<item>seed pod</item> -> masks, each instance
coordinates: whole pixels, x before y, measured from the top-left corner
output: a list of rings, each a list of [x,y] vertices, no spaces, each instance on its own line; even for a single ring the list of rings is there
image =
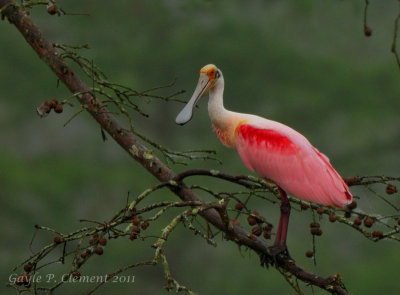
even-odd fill
[[[368,217],[365,219],[364,220],[364,226],[368,228],[372,227],[373,223],[374,225],[375,220],[374,218]]]
[[[136,233],[132,231],[129,237],[130,240],[134,240],[137,239],[137,233]]]
[[[359,183],[360,179],[360,177],[359,176],[355,176],[353,177],[347,178],[343,178],[343,179],[347,185],[351,186],[352,185]]]
[[[301,205],[300,205],[302,210],[307,210],[310,206],[309,205],[305,203],[301,203]]]
[[[337,215],[335,213],[331,213],[329,216],[329,221],[331,222],[335,222],[337,219]]]
[[[263,237],[268,240],[269,238],[270,240],[271,236],[270,232],[264,232]]]
[[[256,235],[252,234],[250,236],[251,241],[252,240],[256,240]]]
[[[79,259],[77,259],[76,262],[78,268],[83,264],[83,260]]]
[[[56,5],[52,4],[50,4],[49,6],[48,4],[47,11],[50,15],[55,15],[58,11],[58,9]]]
[[[107,243],[107,239],[105,237],[101,237],[103,238],[100,238],[99,243],[100,245],[105,246]]]
[[[253,225],[257,224],[257,219],[254,217],[250,215],[251,216],[248,216],[247,220],[249,225],[253,226]]]
[[[58,113],[62,113],[63,111],[63,106],[60,104],[58,104],[54,109],[55,112]]]
[[[319,228],[320,226],[320,224],[316,222],[312,222],[310,225],[310,228]]]
[[[356,201],[352,201],[351,203],[347,205],[347,208],[350,210],[354,210],[357,206],[357,202]]]
[[[313,228],[312,227],[310,231],[312,235],[317,235],[319,228],[314,227]]]
[[[101,247],[96,247],[94,251],[96,254],[101,255],[103,254],[103,248]]]
[[[317,233],[316,234],[317,236],[321,236],[323,232],[321,228],[317,228]]]
[[[19,275],[16,279],[15,284],[19,286],[23,285],[25,282],[25,276],[26,275],[23,274]]]
[[[370,37],[372,34],[372,28],[368,26],[365,26],[364,28],[364,32],[365,36]]]
[[[33,266],[31,262],[28,262],[28,263],[24,265],[24,269],[26,273],[29,273],[32,269]]]
[[[81,277],[81,273],[78,271],[76,270],[72,272],[72,277],[77,280]]]
[[[397,188],[396,186],[392,184],[388,184],[386,187],[386,193],[390,195],[395,193],[397,192]]]
[[[149,221],[146,221],[142,223],[141,226],[142,229],[145,230],[149,227],[150,224]]]
[[[351,212],[350,211],[346,211],[344,215],[345,218],[351,218]]]
[[[381,239],[379,238],[383,238],[383,232],[379,230],[375,231],[373,231],[372,234],[373,237],[377,238]]]
[[[31,276],[28,274],[23,274],[23,283],[25,287],[29,288],[30,286],[31,280]]]
[[[312,250],[308,250],[305,255],[306,255],[306,257],[310,258],[314,256],[314,252]]]
[[[353,222],[354,224],[354,225],[358,226],[361,225],[362,221],[362,219],[358,217],[356,218],[355,218]]]
[[[324,214],[325,212],[325,208],[321,207],[318,207],[317,209],[317,213],[320,215]]]
[[[139,226],[134,226],[132,230],[134,232],[138,234],[142,231],[141,230]]]
[[[267,225],[263,227],[263,231],[267,233],[270,233],[272,231],[273,225],[271,224],[267,224]]]
[[[55,236],[53,240],[55,244],[60,244],[62,242],[62,238],[58,236],[56,236],[56,238]]]
[[[240,202],[237,202],[235,205],[235,209],[239,211],[240,211],[244,208],[244,204]]]
[[[37,108],[37,113],[40,117],[44,117],[48,115],[49,114],[51,110],[50,106],[42,104],[38,107]]]
[[[141,220],[138,216],[134,216],[132,220],[132,223],[136,226],[138,226],[140,224]]]
[[[252,229],[252,234],[257,235],[255,236],[260,236],[262,232],[262,227],[258,225],[256,227],[255,225]]]

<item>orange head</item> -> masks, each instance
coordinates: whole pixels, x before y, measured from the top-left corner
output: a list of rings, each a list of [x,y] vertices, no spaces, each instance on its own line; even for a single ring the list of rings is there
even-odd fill
[[[217,67],[213,64],[208,64],[200,69],[200,74],[204,74],[208,77],[210,85],[209,84],[208,90],[212,88],[214,85],[216,78],[219,78],[220,74],[220,73]]]
[[[196,88],[190,100],[178,115],[176,119],[176,123],[182,125],[188,122],[192,118],[193,110],[197,102],[200,98],[208,93],[215,85],[218,80],[222,75],[221,71],[213,64],[208,64],[200,69],[200,75],[198,83]]]

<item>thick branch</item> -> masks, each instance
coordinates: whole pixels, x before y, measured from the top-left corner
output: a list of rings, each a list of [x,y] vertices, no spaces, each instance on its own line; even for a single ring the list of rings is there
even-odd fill
[[[38,28],[27,15],[24,11],[18,8],[17,4],[10,0],[0,0],[0,8],[3,14],[20,32],[29,44],[39,56],[50,68],[72,93],[80,93],[77,98],[95,120],[101,125],[102,129],[112,136],[117,143],[134,159],[139,163],[161,182],[165,182],[173,180],[177,175],[154,155],[149,155],[149,151],[130,133],[125,130],[123,126],[119,123],[93,94],[85,83],[64,60],[62,60],[53,46],[42,34]],[[233,225],[233,230],[226,227],[217,210],[210,209],[201,213],[206,220],[222,231],[229,234],[229,238],[233,240],[240,245],[244,245],[254,250],[255,252],[268,254],[268,246],[266,242],[256,237],[251,240],[246,230],[237,225]],[[297,266],[292,260],[280,261],[280,268],[301,280],[322,288],[334,294],[348,294],[336,281],[331,278],[326,279],[306,271]],[[171,186],[171,190],[184,201],[203,201],[183,183],[179,182],[176,186]]]

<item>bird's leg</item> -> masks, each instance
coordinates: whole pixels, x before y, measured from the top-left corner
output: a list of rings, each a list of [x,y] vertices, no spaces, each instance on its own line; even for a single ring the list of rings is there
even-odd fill
[[[285,191],[278,187],[281,197],[281,203],[280,210],[281,212],[278,227],[275,238],[274,245],[269,247],[268,251],[270,256],[264,255],[266,254],[261,254],[260,256],[261,266],[270,264],[273,265],[278,265],[277,259],[277,255],[284,254],[287,258],[291,259],[286,245],[286,240],[288,227],[289,219],[291,208],[289,200]]]
[[[289,219],[291,208],[289,200],[285,191],[284,191],[279,187],[278,187],[281,197],[281,202],[280,211],[281,211],[279,223],[276,236],[275,239],[274,246],[278,246],[284,248],[282,249],[286,249],[286,240],[288,227]]]

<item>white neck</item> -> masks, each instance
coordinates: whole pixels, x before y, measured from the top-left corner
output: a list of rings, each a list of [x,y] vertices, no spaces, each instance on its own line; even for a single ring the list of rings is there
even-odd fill
[[[223,103],[224,81],[222,74],[221,76],[216,82],[216,83],[212,89],[210,89],[209,93],[208,110],[209,116],[214,126],[223,130],[227,122],[228,118],[232,112],[225,109]]]
[[[223,103],[224,79],[221,73],[221,76],[216,82],[214,86],[209,93],[208,109],[209,115],[213,125],[214,130],[215,130],[222,143],[229,147],[235,147],[235,131],[239,122],[243,118],[243,114],[230,111],[225,109]]]

